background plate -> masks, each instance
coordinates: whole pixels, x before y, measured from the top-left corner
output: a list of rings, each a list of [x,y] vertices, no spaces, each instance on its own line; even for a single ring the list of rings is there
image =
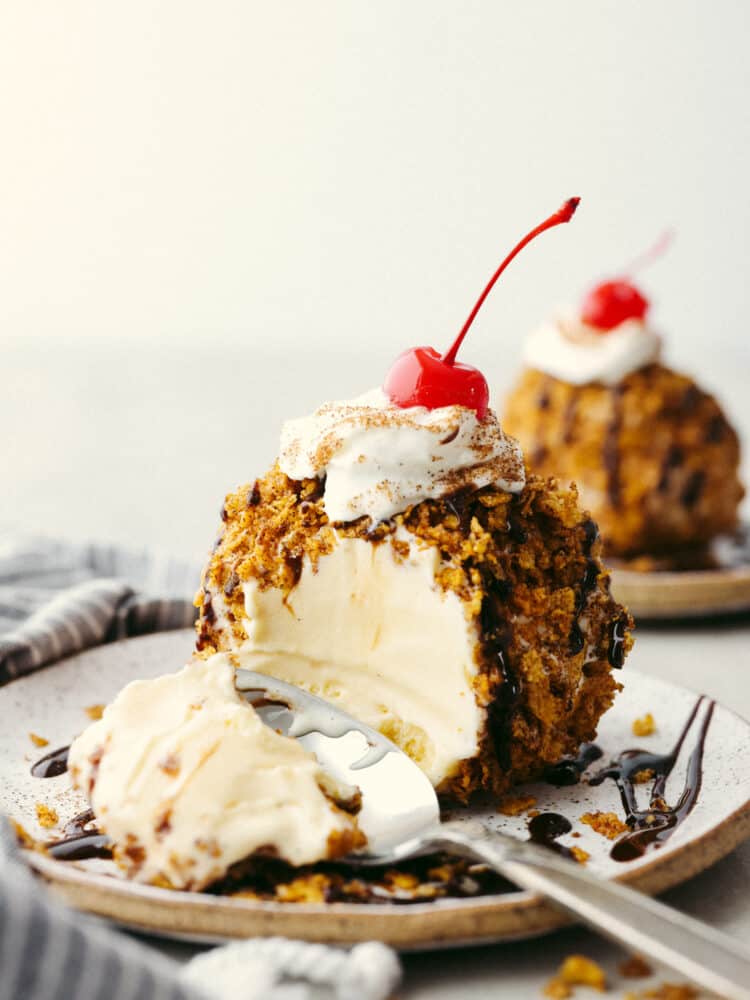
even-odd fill
[[[611,569],[612,591],[616,599],[627,606],[636,620],[687,619],[750,611],[750,565],[745,567],[673,572],[661,571],[648,572],[617,569]]]
[[[39,854],[28,854],[31,864],[69,904],[141,930],[200,941],[273,934],[320,941],[345,943],[378,938],[401,948],[422,948],[527,937],[562,925],[567,920],[538,898],[526,892],[416,904],[283,904],[156,889],[111,877],[107,861],[78,864],[58,862]],[[63,822],[85,806],[81,798],[69,788],[67,776],[43,780],[32,778],[29,765],[45,753],[32,744],[30,731],[49,739],[49,749],[65,745],[88,724],[85,707],[109,701],[125,683],[138,677],[152,677],[178,668],[188,655],[194,638],[191,630],[133,639],[93,649],[0,689],[0,714],[4,721],[0,737],[0,811],[9,813],[39,838],[50,836],[36,822],[36,803],[54,806]],[[610,842],[579,822],[580,814],[595,810],[621,812],[619,797],[611,781],[593,789],[585,784],[558,789],[543,783],[523,788],[538,799],[536,808],[566,814],[579,838],[562,837],[560,842],[581,847],[591,855],[588,866],[604,876],[621,879],[651,894],[673,886],[714,863],[750,834],[750,757],[744,752],[750,738],[750,725],[726,709],[717,707],[707,738],[703,788],[695,809],[664,847],[628,864],[619,864],[609,859]],[[670,748],[695,702],[695,693],[626,668],[621,677],[626,687],[602,722],[598,740],[605,758],[637,744],[660,752]],[[637,739],[632,734],[633,719],[652,711],[659,727],[654,736]],[[526,838],[525,818],[491,814],[498,829]],[[684,769],[678,764],[666,789],[671,800],[682,785]]]

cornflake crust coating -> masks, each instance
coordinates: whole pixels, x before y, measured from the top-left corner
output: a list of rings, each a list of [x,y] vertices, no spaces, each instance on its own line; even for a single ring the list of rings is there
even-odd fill
[[[658,363],[633,372],[613,387],[596,384],[575,386],[532,369],[525,370],[506,403],[504,426],[521,441],[531,469],[539,475],[554,475],[577,483],[584,504],[600,526],[607,553],[626,559],[643,554],[656,556],[704,546],[714,537],[737,527],[737,507],[745,492],[738,478],[739,440],[715,399],[698,388],[694,381]]]
[[[369,518],[331,526],[322,508],[322,483],[316,479],[290,480],[275,465],[265,477],[227,496],[222,512],[222,530],[206,569],[196,603],[200,610],[197,645],[203,656],[221,650],[239,651],[249,636],[244,597],[247,582],[263,592],[276,587],[293,606],[294,590],[303,572],[314,574],[343,538],[363,539],[375,546],[391,545],[395,558],[407,559],[410,549],[436,550],[439,558],[433,586],[458,598],[473,636],[476,670],[470,683],[482,718],[475,755],[458,762],[437,788],[441,794],[463,802],[480,789],[502,794],[513,784],[531,778],[596,734],[597,722],[620,688],[611,670],[622,665],[631,644],[632,619],[609,593],[609,578],[600,561],[601,546],[595,524],[580,509],[575,488],[563,489],[554,481],[532,476],[521,493],[510,494],[490,486],[439,500],[427,500],[372,528]],[[385,733],[410,752],[410,748],[397,729]],[[417,639],[429,645],[430,634]]]

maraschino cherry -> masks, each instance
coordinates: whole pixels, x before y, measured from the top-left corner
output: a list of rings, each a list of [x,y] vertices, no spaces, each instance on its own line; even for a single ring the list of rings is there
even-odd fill
[[[483,291],[451,347],[442,355],[432,347],[418,347],[407,350],[397,358],[386,377],[383,389],[392,402],[402,408],[418,406],[434,409],[446,406],[459,405],[475,411],[478,419],[483,420],[487,413],[489,401],[489,387],[482,372],[472,366],[456,362],[457,353],[478,312],[498,278],[508,265],[524,246],[545,230],[570,221],[581,199],[569,198],[560,209],[526,235],[503,260]]]
[[[649,307],[649,302],[632,283],[624,280],[610,280],[599,284],[589,291],[584,298],[581,309],[581,318],[584,323],[604,334],[629,319],[643,319]]]
[[[630,319],[643,320],[650,306],[649,300],[643,296],[631,281],[624,277],[603,282],[591,289],[584,298],[581,309],[581,318],[584,323],[600,332],[605,333],[615,328],[625,321]],[[670,230],[661,236],[657,242],[626,270],[629,275],[645,266],[663,253],[673,238]]]

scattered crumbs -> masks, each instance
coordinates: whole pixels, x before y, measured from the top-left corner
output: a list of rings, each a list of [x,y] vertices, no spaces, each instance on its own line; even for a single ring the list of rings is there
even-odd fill
[[[29,849],[33,848],[36,843],[35,839],[28,832],[18,821],[11,819],[10,821],[13,827],[18,842],[21,847]]]
[[[699,1000],[700,994],[693,986],[686,984],[663,983],[655,987],[637,992],[629,992],[625,995],[624,1000]]]
[[[160,762],[158,766],[163,772],[172,777],[178,775],[180,770],[180,763],[178,755],[169,751]]]
[[[593,828],[595,832],[613,841],[622,834],[628,831],[627,825],[621,821],[615,813],[611,812],[594,812],[583,814],[580,818],[581,822]]]
[[[654,779],[655,775],[655,771],[652,769],[642,769],[635,773],[632,779],[634,783],[639,784],[645,783]]]
[[[605,973],[597,963],[582,955],[571,955],[564,960],[557,973],[547,984],[544,989],[544,995],[552,1000],[565,1000],[573,994],[572,986],[587,986],[603,993],[607,988],[607,982]]]
[[[498,811],[502,814],[508,816],[515,816],[527,811],[536,805],[536,797],[530,795],[522,796],[513,797],[506,797],[501,800],[498,805]]]
[[[41,802],[36,802],[36,811],[38,822],[43,828],[48,829],[55,827],[59,819],[58,813],[52,808]]]
[[[554,1000],[566,1000],[571,997],[573,992],[571,987],[560,979],[557,975],[547,982],[543,990],[543,995]]]
[[[48,745],[50,741],[43,737],[30,731],[29,738],[35,746],[40,747],[40,748]]]
[[[93,722],[102,718],[105,706],[102,704],[94,704],[83,708],[86,714]]]
[[[574,845],[570,850],[575,861],[580,864],[586,864],[590,857],[590,853]]]
[[[656,732],[656,725],[653,715],[649,712],[643,716],[634,720],[632,727],[633,734],[639,737],[644,737],[652,735]]]
[[[579,831],[575,831],[570,834],[571,837],[576,838],[580,838],[581,836],[580,832]]]
[[[528,818],[532,819],[535,818],[541,814],[539,809],[534,808],[536,809],[531,809],[528,813]]]
[[[620,964],[618,970],[621,976],[625,978],[646,978],[652,974],[653,970],[645,960],[640,956],[636,954],[631,956]]]

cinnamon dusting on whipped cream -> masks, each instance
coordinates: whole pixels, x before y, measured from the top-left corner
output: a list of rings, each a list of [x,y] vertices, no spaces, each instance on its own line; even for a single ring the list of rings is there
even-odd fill
[[[348,522],[367,515],[376,523],[426,499],[438,499],[467,488],[479,489],[492,484],[513,494],[521,491],[526,480],[522,452],[516,441],[505,435],[493,411],[480,422],[473,411],[457,405],[431,410],[424,407],[397,408],[379,388],[352,400],[324,404],[310,416],[286,422],[282,430],[279,467],[292,480],[325,479],[323,502],[330,522]]]

